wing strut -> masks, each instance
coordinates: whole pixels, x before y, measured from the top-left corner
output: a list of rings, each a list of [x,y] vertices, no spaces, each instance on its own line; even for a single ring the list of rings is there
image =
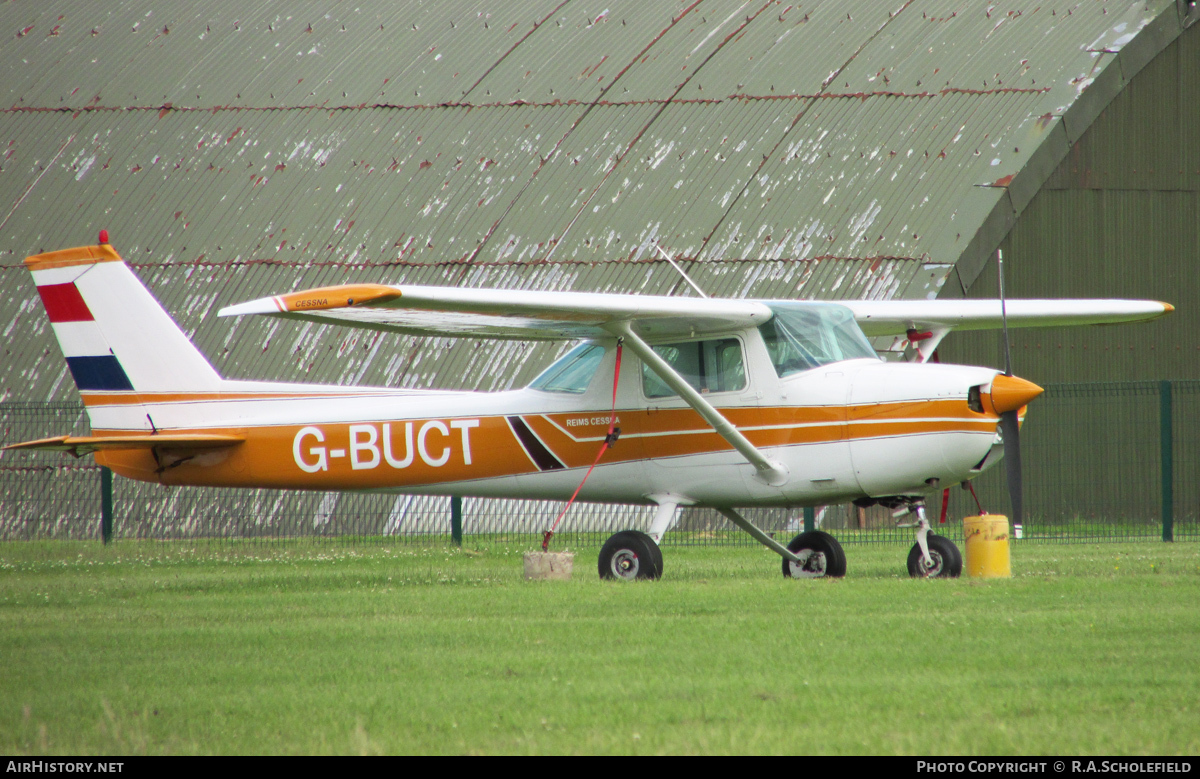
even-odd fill
[[[787,468],[780,463],[767,457],[711,405],[644,341],[633,330],[627,320],[606,324],[605,328],[615,335],[624,338],[632,350],[673,390],[682,398],[723,438],[757,469],[756,476],[770,486],[780,486],[787,481]]]

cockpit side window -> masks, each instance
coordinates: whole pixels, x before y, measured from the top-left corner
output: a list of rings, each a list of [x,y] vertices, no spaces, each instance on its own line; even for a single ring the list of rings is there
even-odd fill
[[[843,306],[832,304],[774,303],[769,305],[775,315],[759,328],[777,375],[783,377],[831,363],[850,359],[869,358],[877,359],[877,355],[857,324],[851,311]]]
[[[577,394],[582,394],[586,391],[599,367],[605,351],[603,346],[593,343],[584,343],[574,348],[544,371],[528,387],[547,392]]]
[[[655,345],[653,349],[694,388],[702,393],[736,391],[746,387],[746,375],[740,340],[734,338]],[[665,384],[649,366],[642,364],[644,394],[649,398],[669,397],[677,394]]]

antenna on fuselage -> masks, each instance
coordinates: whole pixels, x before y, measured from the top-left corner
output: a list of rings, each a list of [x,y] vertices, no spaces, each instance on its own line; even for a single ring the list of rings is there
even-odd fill
[[[703,298],[709,297],[700,287],[682,268],[677,262],[656,243],[655,248],[695,291]]]

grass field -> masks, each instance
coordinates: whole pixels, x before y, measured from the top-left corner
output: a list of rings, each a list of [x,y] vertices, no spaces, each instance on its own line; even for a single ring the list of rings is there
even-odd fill
[[[843,580],[783,580],[777,556],[758,548],[666,548],[666,577],[657,583],[603,583],[595,577],[595,548],[581,548],[571,582],[523,582],[522,548],[467,541],[467,547],[259,543],[244,546],[124,542],[113,545],[27,542],[0,546],[0,753],[560,753],[1197,754],[1200,744],[1200,544],[1021,545],[1013,549],[1013,580],[913,581],[904,574],[905,546],[848,546],[849,576]]]

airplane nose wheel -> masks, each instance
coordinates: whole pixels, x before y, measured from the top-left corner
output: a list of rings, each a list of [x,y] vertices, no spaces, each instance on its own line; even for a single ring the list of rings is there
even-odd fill
[[[645,533],[630,530],[618,533],[609,538],[602,548],[599,556],[598,567],[599,574],[602,579],[616,579],[628,581],[643,579],[657,579],[661,577],[663,569],[662,556],[657,544]]]
[[[810,531],[796,536],[786,547],[800,558],[800,562],[783,559],[782,570],[784,577],[800,579],[808,578],[841,577],[845,576],[847,566],[844,552],[839,542],[831,535],[822,531]]]
[[[907,566],[910,576],[916,578],[958,578],[961,574],[963,562],[961,554],[956,545],[947,538],[930,533],[926,539],[932,566],[926,562],[919,544],[914,544],[907,558]]]
[[[920,499],[912,499],[894,515],[898,518],[897,527],[916,527],[917,542],[911,549],[907,559],[907,569],[912,578],[958,578],[961,574],[963,563],[961,553],[955,544],[945,537],[930,533],[930,524],[926,516],[924,502]],[[898,520],[911,514],[916,514],[918,521],[905,523]]]

